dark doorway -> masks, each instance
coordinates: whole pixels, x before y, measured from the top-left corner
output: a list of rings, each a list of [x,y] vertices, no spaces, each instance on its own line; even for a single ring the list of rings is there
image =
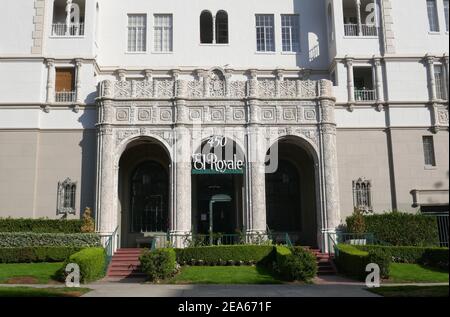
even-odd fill
[[[270,230],[284,232],[301,231],[301,215],[300,186],[298,170],[291,162],[284,160],[279,161],[278,169],[275,173],[267,174],[266,179],[267,188],[266,189],[266,199],[267,209],[270,211],[267,215],[267,223]]]
[[[215,203],[213,207],[213,233],[234,234],[241,228],[240,212],[242,203],[242,189],[243,175],[193,175],[192,179],[193,187],[193,218],[194,232],[200,234],[209,234],[210,215],[209,214],[209,204],[213,196],[218,195],[227,195],[232,198],[232,202],[223,202]]]
[[[131,227],[130,232],[166,232],[168,228],[168,176],[166,172],[159,163],[152,161],[147,161],[139,165],[132,174],[130,182]]]

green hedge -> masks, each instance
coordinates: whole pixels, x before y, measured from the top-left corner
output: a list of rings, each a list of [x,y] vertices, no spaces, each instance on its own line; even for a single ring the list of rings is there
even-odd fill
[[[317,266],[316,257],[310,252],[301,247],[296,247],[291,249],[281,246],[275,247],[276,271],[282,279],[289,281],[303,281],[308,282],[317,275]]]
[[[46,262],[62,262],[66,260],[69,256],[83,249],[79,247],[25,247],[23,248],[0,248],[0,263],[23,263]]]
[[[100,247],[94,248],[86,248],[78,252],[73,254],[64,262],[63,266],[58,273],[60,280],[64,281],[67,273],[65,271],[66,266],[70,263],[75,263],[79,265],[80,269],[80,282],[87,283],[101,279],[105,276],[106,258],[106,253],[104,249]]]
[[[436,217],[426,216],[419,214],[413,214],[397,212],[391,212],[389,213],[364,216],[365,222],[365,232],[374,234],[376,238],[383,241],[396,246],[435,246],[439,245],[439,237]],[[346,219],[347,227],[350,232],[352,227],[353,228],[355,220],[355,216],[351,216]]]
[[[17,247],[55,246],[68,247],[93,247],[100,246],[100,238],[98,234],[90,233],[84,234],[80,233],[74,234],[50,233],[0,233],[0,248]]]
[[[26,219],[0,218],[0,232],[24,232],[47,233],[82,233],[81,229],[83,224],[83,220],[73,220],[51,219]]]
[[[435,248],[419,247],[397,246],[371,246],[367,245],[365,246],[355,246],[359,249],[365,251],[377,250],[381,250],[385,253],[391,258],[393,262],[400,263],[414,263],[423,264],[435,267],[444,268],[449,268],[449,248]]]
[[[265,263],[272,260],[274,246],[248,245],[234,245],[232,246],[220,246],[200,247],[181,249],[175,249],[178,263],[182,265],[209,265],[260,264]]]
[[[372,263],[378,264],[380,268],[380,273],[382,278],[388,278],[389,276],[390,257],[381,250],[365,251],[359,249],[352,245],[340,244],[337,247],[336,261],[335,259],[338,270],[343,273],[363,280],[367,275],[366,268],[367,264]]]
[[[176,269],[176,254],[174,249],[158,249],[153,251],[147,251],[142,254],[139,259],[142,267],[142,271],[146,274],[151,281],[156,281],[163,280],[170,277],[175,273]]]

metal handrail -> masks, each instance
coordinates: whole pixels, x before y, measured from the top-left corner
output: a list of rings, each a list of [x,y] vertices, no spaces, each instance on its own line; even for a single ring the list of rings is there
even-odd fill
[[[104,248],[105,248],[106,253],[105,257],[105,270],[107,269],[116,250],[117,242],[119,237],[118,232],[119,227],[116,227],[116,228],[112,234],[105,236],[106,237],[107,237]]]

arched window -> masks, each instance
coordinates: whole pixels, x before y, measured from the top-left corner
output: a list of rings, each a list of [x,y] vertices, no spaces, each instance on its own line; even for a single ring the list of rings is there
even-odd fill
[[[353,191],[354,207],[365,212],[372,212],[372,204],[371,181],[363,178],[359,178],[358,180],[353,181]]]
[[[216,19],[216,43],[219,44],[228,44],[228,15],[226,11],[221,10],[217,12]]]
[[[64,181],[58,183],[57,209],[57,214],[60,215],[75,214],[76,194],[76,182],[73,182],[69,177]]]
[[[201,13],[200,20],[200,40],[202,44],[212,44],[213,42],[213,17],[210,11],[204,11]]]

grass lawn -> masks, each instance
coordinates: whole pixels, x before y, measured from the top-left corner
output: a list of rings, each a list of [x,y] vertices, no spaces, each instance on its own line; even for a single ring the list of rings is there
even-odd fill
[[[391,287],[384,287],[368,289],[374,293],[386,297],[449,297],[449,286],[393,286]]]
[[[416,264],[412,264],[392,263],[390,267],[390,277],[388,281],[394,283],[405,283],[409,282],[420,283],[449,283],[449,272],[444,270],[440,270],[435,268],[426,267]]]
[[[273,276],[270,271],[262,267],[246,266],[194,266],[190,267],[186,266],[187,267],[182,267],[181,272],[167,282],[171,284],[281,284],[282,282]]]
[[[0,264],[0,284],[42,284],[55,283],[52,277],[61,267],[63,263],[20,263],[16,264]]]
[[[0,297],[78,297],[90,291],[90,289],[86,288],[41,288],[19,287],[0,287]]]

